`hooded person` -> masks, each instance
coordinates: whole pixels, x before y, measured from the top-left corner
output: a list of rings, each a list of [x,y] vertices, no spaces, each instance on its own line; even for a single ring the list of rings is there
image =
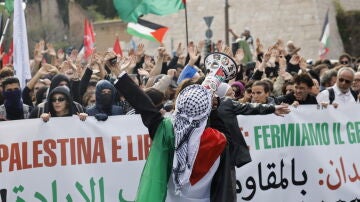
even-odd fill
[[[44,113],[50,113],[53,117],[66,116],[71,116],[74,114],[76,114],[76,107],[73,107],[73,102],[72,98],[70,94],[70,90],[67,87],[63,86],[58,86],[51,90],[48,95],[47,100],[45,104],[45,108]],[[61,94],[65,99],[64,101],[66,106],[65,111],[66,112],[62,115],[59,115],[53,104],[54,103],[60,101],[61,103],[61,99],[59,98],[55,98],[56,93],[57,94]]]
[[[123,115],[124,113],[123,108],[114,104],[115,102],[116,92],[117,92],[113,85],[108,81],[106,80],[101,80],[97,82],[96,87],[95,94],[96,100],[95,105],[91,107],[86,110],[86,113],[91,116],[95,116],[97,114],[106,114],[107,116],[116,115]]]
[[[46,102],[44,103],[40,106],[40,104],[32,110],[31,115],[30,113],[30,118],[40,118],[42,114],[47,113],[45,114],[49,114],[53,117],[62,117],[76,115],[79,113],[83,113],[84,112],[83,107],[79,104],[73,101],[72,97],[71,97],[69,88],[66,86],[58,86],[51,90],[48,95],[46,99]],[[62,103],[65,102],[65,109],[62,109],[61,112],[57,109],[56,104],[57,103]],[[56,97],[57,94],[62,95]]]
[[[48,93],[49,92],[53,89],[58,86],[62,86],[66,85],[69,89],[70,90],[70,94],[75,102],[80,103],[80,89],[82,85],[88,85],[87,84],[87,82],[83,83],[83,84],[79,81],[70,80],[66,75],[62,74],[58,74],[53,77],[52,77]],[[88,71],[88,68],[87,69]]]
[[[51,80],[51,81],[50,85],[49,90],[48,92],[52,91],[55,88],[59,86],[63,86],[66,85],[69,89],[70,91],[70,81],[68,77],[62,74],[58,74],[54,76]]]

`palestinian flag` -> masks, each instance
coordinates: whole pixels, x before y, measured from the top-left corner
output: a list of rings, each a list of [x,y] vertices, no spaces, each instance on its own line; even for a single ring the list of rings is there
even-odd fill
[[[320,59],[325,59],[325,58],[329,51],[329,40],[330,32],[329,15],[329,10],[328,8],[326,15],[322,30],[322,33],[320,39],[320,46],[319,53]]]
[[[157,41],[161,43],[168,29],[168,28],[161,25],[156,24],[145,20],[139,19],[138,18],[138,23],[128,23],[127,28],[127,32],[132,35],[135,36],[153,41]]]
[[[185,0],[113,0],[115,8],[117,11],[121,19],[126,22],[136,22],[139,16],[149,14],[161,15],[159,16],[175,13],[182,9],[185,9]]]

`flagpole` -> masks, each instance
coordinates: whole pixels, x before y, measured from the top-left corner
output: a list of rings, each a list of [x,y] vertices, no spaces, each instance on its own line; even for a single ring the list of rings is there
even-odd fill
[[[3,40],[4,40],[7,29],[10,19],[10,17],[8,17],[6,21],[6,22],[3,33],[2,34],[0,41],[0,48],[2,46]]]
[[[188,40],[188,29],[187,14],[187,3],[184,3],[185,9],[185,19],[186,33],[186,45],[187,47],[189,43]]]

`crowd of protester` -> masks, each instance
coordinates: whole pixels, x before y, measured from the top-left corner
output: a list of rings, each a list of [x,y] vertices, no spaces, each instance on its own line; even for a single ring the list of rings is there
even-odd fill
[[[163,201],[166,197],[174,201],[183,201],[184,198],[196,196],[203,198],[211,198],[211,201],[236,201],[236,186],[235,167],[240,167],[250,162],[251,158],[247,145],[239,129],[236,115],[265,114],[274,113],[281,116],[290,112],[288,105],[296,106],[310,104],[325,107],[336,107],[350,103],[358,103],[360,98],[360,61],[347,54],[341,54],[336,62],[327,59],[310,62],[300,54],[301,48],[291,41],[285,42],[278,40],[266,49],[258,38],[254,41],[247,28],[243,34],[238,35],[232,30],[228,31],[235,37],[231,47],[219,41],[210,50],[205,47],[206,41],[184,45],[179,43],[172,56],[162,45],[158,47],[156,55],[148,55],[144,44],[139,44],[135,50],[130,50],[127,55],[117,55],[111,50],[101,53],[95,50],[90,56],[86,57],[73,48],[55,50],[52,44],[41,41],[35,45],[33,58],[30,63],[32,78],[28,80],[25,87],[21,88],[19,80],[14,73],[14,68],[10,63],[0,69],[0,120],[5,121],[35,118],[47,122],[53,117],[77,116],[81,120],[85,122],[88,116],[93,116],[100,121],[106,121],[109,116],[118,115],[141,114],[143,122],[148,128],[154,146],[162,149],[151,149],[143,173],[152,172],[150,177],[141,178],[137,196],[138,201],[149,201],[149,188],[160,193],[151,195],[158,201]],[[204,60],[209,52],[221,52],[236,61],[237,72],[234,78],[218,86],[214,98],[205,88],[200,86],[212,70],[205,67]],[[210,177],[196,179],[205,181],[201,192],[180,180],[187,174],[186,169],[197,170],[182,161],[184,156],[187,161],[198,157],[207,162],[213,162],[208,171]],[[218,153],[213,153],[214,158],[209,159],[208,151],[201,153],[203,136],[210,140],[216,137],[224,141],[215,141]],[[188,146],[193,143],[187,137],[186,130],[190,130],[191,136],[201,137],[198,155],[188,155]],[[166,185],[171,172],[176,180],[169,180],[169,188],[166,195]],[[160,179],[165,182],[154,186],[150,183]],[[194,130],[195,122],[201,125],[201,130]],[[223,188],[209,191],[213,184]],[[156,163],[151,163],[160,156],[163,161]],[[174,119],[163,118],[174,115]],[[176,194],[180,189],[184,195]],[[210,147],[211,152],[216,147]],[[167,141],[162,141],[163,136]]]
[[[130,50],[127,55],[117,55],[112,51],[107,51],[103,53],[94,50],[92,55],[85,58],[77,49],[71,48],[55,50],[52,44],[41,41],[35,45],[33,58],[30,63],[32,77],[22,89],[14,73],[14,67],[10,64],[3,66],[0,71],[0,119],[4,121],[32,118],[42,118],[45,122],[54,117],[78,115],[84,121],[88,115],[105,120],[107,116],[132,114],[137,113],[123,96],[112,86],[120,72],[126,71],[133,80],[144,90],[161,112],[165,115],[170,114],[174,108],[174,100],[180,86],[187,82],[203,79],[208,72],[203,62],[206,55],[205,40],[197,43],[191,42],[186,45],[179,43],[172,55],[163,46],[159,46],[156,55],[147,55],[145,44],[139,44],[135,50]],[[258,37],[254,43],[249,30],[238,36],[230,28],[229,32],[234,36],[234,42],[231,47],[225,46],[222,41],[218,41],[211,51],[227,54],[235,60],[238,66],[238,72],[235,78],[219,88],[217,92],[219,97],[228,96],[241,103],[251,103],[274,104],[286,103],[295,106],[306,104],[319,104],[323,106],[331,104],[336,107],[340,104],[358,102],[360,97],[360,60],[345,53],[339,56],[336,62],[327,59],[311,61],[301,55],[301,47],[296,46],[292,41],[285,42],[279,39],[266,49]],[[194,51],[201,55],[194,64],[194,69],[185,73],[179,77],[189,59],[189,51]]]

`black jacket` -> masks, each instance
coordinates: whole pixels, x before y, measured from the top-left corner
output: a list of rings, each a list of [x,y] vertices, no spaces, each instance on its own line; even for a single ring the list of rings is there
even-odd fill
[[[288,94],[283,96],[280,96],[275,98],[275,103],[278,104],[284,103],[292,105],[294,101],[298,101],[300,105],[309,104],[318,104],[315,96],[309,94],[305,100],[300,100],[302,101],[296,100],[296,99],[293,93]]]
[[[274,105],[261,104],[249,103],[240,103],[231,99],[232,98],[225,97],[221,99],[220,104],[218,108],[219,117],[224,121],[225,126],[229,132],[229,134],[225,134],[228,140],[229,144],[230,155],[232,159],[234,166],[240,167],[251,161],[250,154],[247,145],[243,136],[239,128],[237,117],[237,115],[246,115],[267,114],[271,114],[276,110]]]

